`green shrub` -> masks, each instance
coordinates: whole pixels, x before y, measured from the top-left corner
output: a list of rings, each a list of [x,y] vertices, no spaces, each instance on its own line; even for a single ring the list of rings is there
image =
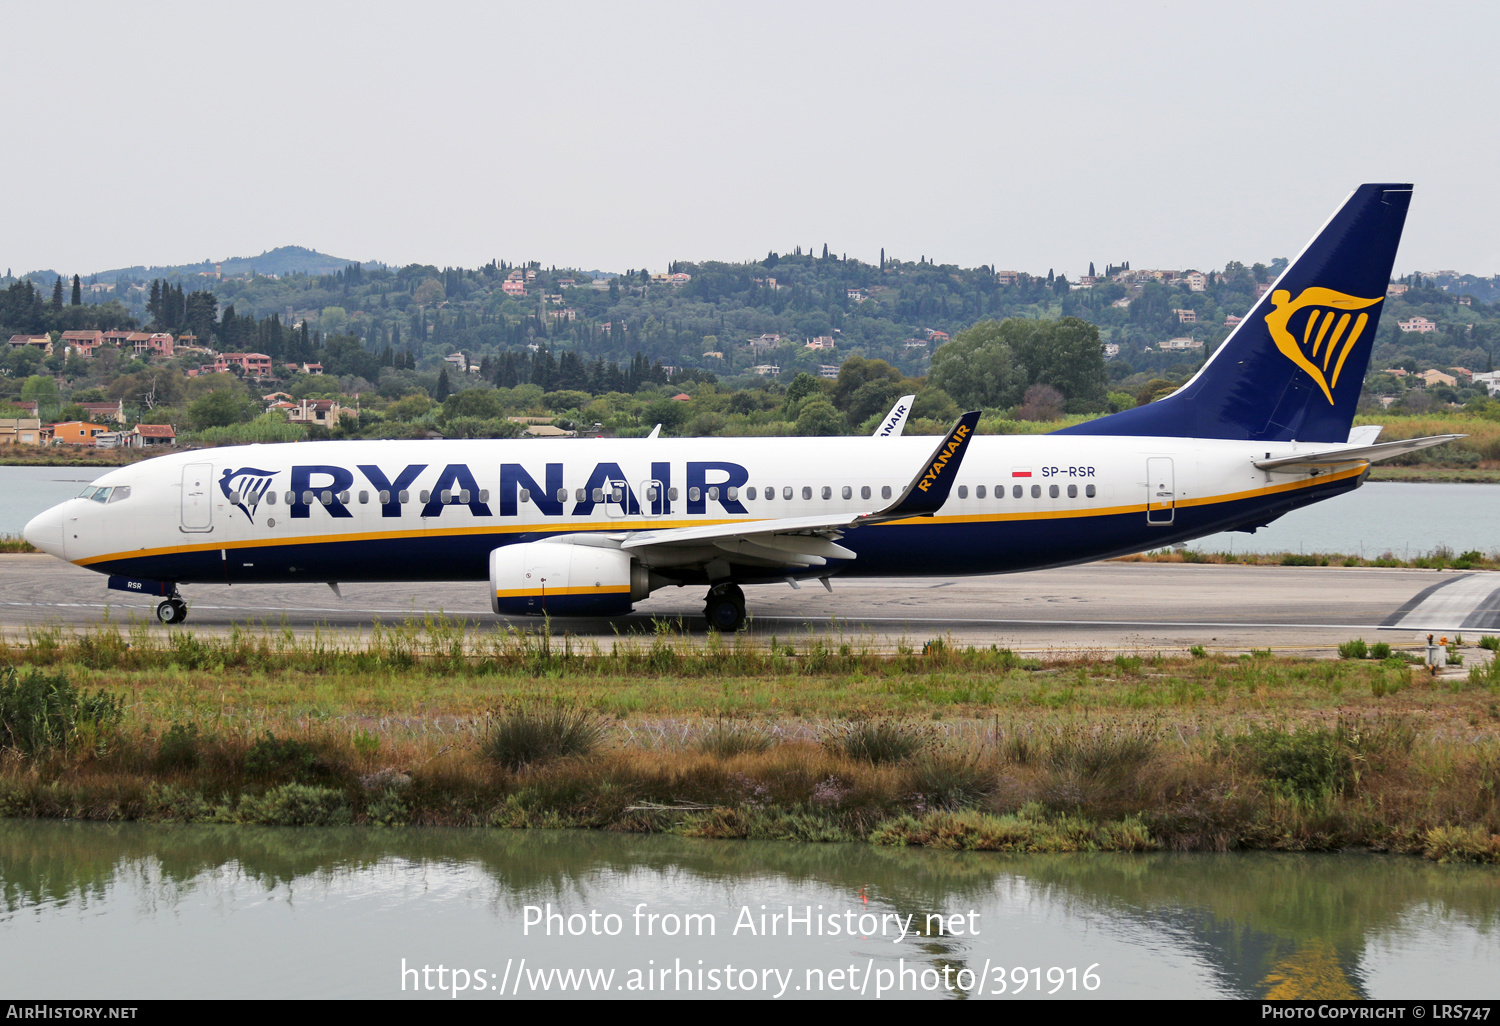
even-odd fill
[[[521,707],[512,709],[491,719],[481,743],[481,750],[488,757],[513,770],[563,757],[590,755],[604,742],[605,726],[592,712],[583,709],[558,707],[539,709]]]
[[[32,757],[54,749],[66,750],[100,744],[104,736],[118,723],[123,711],[123,700],[103,691],[83,692],[70,682],[65,673],[47,674],[35,669],[21,678],[14,667],[0,668],[0,748],[13,749]]]
[[[1481,648],[1496,652],[1500,652],[1500,637],[1486,635],[1482,635],[1478,643]]]
[[[1391,648],[1389,644],[1384,642],[1378,642],[1371,645],[1369,649],[1369,658],[1376,660],[1383,661],[1391,657]]]
[[[1257,726],[1239,742],[1250,754],[1257,767],[1272,783],[1285,790],[1305,797],[1341,791],[1353,780],[1353,760],[1337,731],[1321,728],[1304,728],[1290,731],[1279,727],[1264,728]]]
[[[292,738],[278,738],[268,731],[253,743],[247,752],[244,761],[244,771],[249,775],[267,778],[282,778],[301,779],[315,775],[320,768],[317,751],[307,742]]]
[[[234,817],[242,822],[283,826],[318,826],[345,825],[352,821],[352,813],[345,795],[341,790],[296,783],[289,783],[269,790],[263,796],[242,798]]]
[[[825,750],[853,760],[877,764],[901,762],[911,758],[931,747],[931,734],[922,728],[902,721],[879,719],[853,722],[834,727],[825,732],[820,741]]]
[[[1366,644],[1362,639],[1356,639],[1337,646],[1340,659],[1365,659],[1369,654]]]
[[[196,724],[173,723],[163,735],[159,744],[155,765],[158,770],[188,770],[196,768],[201,762],[199,747],[199,736]]]

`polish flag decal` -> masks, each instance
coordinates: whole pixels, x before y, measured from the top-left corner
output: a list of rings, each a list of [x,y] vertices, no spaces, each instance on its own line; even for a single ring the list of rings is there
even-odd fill
[[[1032,472],[1030,468],[1013,468],[1011,474],[1012,478],[1029,478],[1032,476]]]

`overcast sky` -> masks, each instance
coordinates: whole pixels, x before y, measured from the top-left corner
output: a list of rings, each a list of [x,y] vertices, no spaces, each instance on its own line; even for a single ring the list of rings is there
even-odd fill
[[[1358,182],[1411,180],[1417,187],[1396,269],[1500,273],[1496,46],[1500,5],[1387,3],[770,3],[281,3],[3,3],[0,73],[6,103],[0,268],[78,271],[245,256],[290,243],[353,259],[474,266],[495,258],[621,271],[681,259],[755,259],[802,244],[876,261],[882,245],[890,256],[1080,275],[1090,262],[1198,269],[1293,255]]]

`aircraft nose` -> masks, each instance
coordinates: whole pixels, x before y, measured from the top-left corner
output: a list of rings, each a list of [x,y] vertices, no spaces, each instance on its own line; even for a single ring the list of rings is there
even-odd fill
[[[62,506],[58,505],[46,510],[29,521],[23,530],[23,536],[27,542],[41,551],[60,558],[65,558],[64,534],[64,522]]]

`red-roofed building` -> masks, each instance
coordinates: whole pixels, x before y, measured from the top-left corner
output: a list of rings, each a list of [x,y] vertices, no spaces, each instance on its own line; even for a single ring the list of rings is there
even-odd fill
[[[15,334],[10,337],[9,344],[13,349],[21,349],[32,347],[39,349],[47,355],[51,355],[53,346],[50,335]]]
[[[77,404],[87,412],[91,419],[101,422],[110,421],[123,424],[125,420],[123,405],[123,399],[112,402],[86,402]]]
[[[294,407],[288,410],[288,419],[294,423],[311,424],[323,426],[332,429],[337,425],[341,414],[347,411],[334,400],[317,400],[303,399]]]
[[[92,356],[95,350],[104,341],[104,332],[97,330],[70,330],[62,333],[61,342],[71,349],[78,352],[80,356],[87,358]]]
[[[137,426],[130,432],[128,444],[135,448],[143,448],[159,446],[175,446],[175,430],[170,424],[142,424]]]
[[[245,375],[258,379],[272,375],[272,360],[268,355],[257,353],[222,353],[217,356],[211,367],[212,371],[221,373],[237,366]]]

